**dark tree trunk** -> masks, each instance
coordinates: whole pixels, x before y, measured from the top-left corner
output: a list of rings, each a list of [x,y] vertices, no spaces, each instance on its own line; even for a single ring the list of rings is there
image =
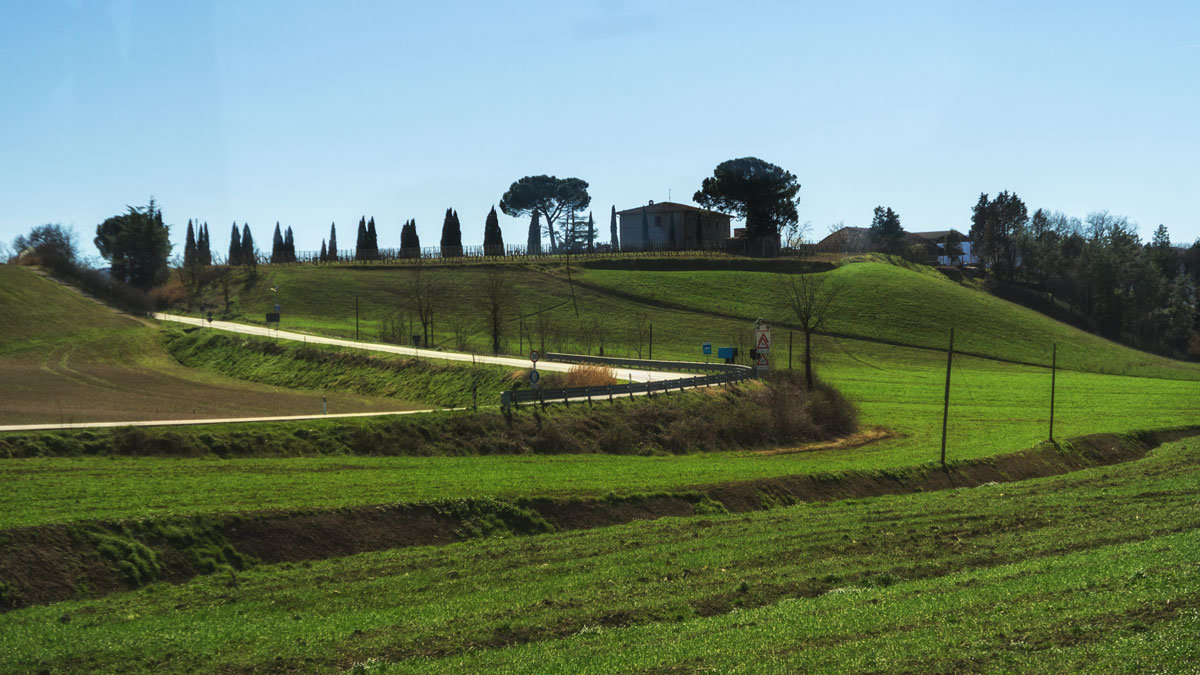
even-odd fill
[[[805,355],[804,360],[806,382],[808,390],[812,391],[814,386],[811,356],[811,331],[805,331]]]

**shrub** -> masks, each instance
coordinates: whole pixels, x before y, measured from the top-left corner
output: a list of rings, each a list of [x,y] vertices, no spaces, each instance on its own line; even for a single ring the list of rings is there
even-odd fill
[[[593,365],[579,364],[571,367],[567,373],[561,386],[568,387],[603,386],[616,383],[612,368],[604,365]]]

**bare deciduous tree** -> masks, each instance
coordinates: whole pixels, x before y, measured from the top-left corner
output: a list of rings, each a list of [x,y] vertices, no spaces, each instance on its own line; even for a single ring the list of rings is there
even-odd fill
[[[814,385],[812,362],[811,337],[813,333],[821,329],[836,306],[837,299],[844,287],[843,283],[833,280],[824,274],[789,274],[781,283],[780,294],[784,308],[795,317],[805,337],[804,363],[807,388],[811,390]]]
[[[431,343],[434,314],[442,295],[442,290],[436,275],[422,263],[418,262],[410,267],[407,273],[405,289],[402,305],[415,315],[422,327],[422,336],[423,346],[429,347]]]
[[[493,266],[486,269],[478,281],[475,296],[484,316],[485,325],[491,336],[493,354],[499,354],[501,349],[501,339],[505,318],[514,302],[515,296],[515,289],[507,270],[501,266]]]

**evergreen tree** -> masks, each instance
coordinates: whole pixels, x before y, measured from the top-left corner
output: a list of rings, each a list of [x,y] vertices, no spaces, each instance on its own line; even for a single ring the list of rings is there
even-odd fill
[[[96,236],[93,241],[101,256],[110,261],[113,278],[145,290],[165,280],[168,273],[167,258],[171,251],[169,227],[164,224],[161,211],[152,198],[146,207],[130,207],[127,213],[108,218],[96,228]]]
[[[205,222],[202,227],[201,234],[201,238],[199,243],[198,254],[200,264],[204,266],[212,266],[212,258],[211,245],[208,224]]]
[[[490,256],[503,256],[505,252],[502,235],[498,221],[498,215],[494,205],[489,212],[485,221],[484,236],[484,254]]]
[[[279,222],[277,221],[274,231],[272,245],[272,250],[270,260],[272,264],[280,263],[284,261],[284,242],[281,231]]]
[[[442,257],[457,257],[461,256],[463,252],[462,245],[461,228],[457,214],[451,209],[447,209],[444,219],[442,234],[440,242]]]
[[[367,234],[365,217],[361,217],[358,225],[355,250],[355,260],[363,260],[367,244]]]
[[[327,261],[338,261],[339,257],[336,230],[336,226],[335,223],[331,223],[329,242],[327,257]]]
[[[1153,234],[1151,243],[1147,245],[1151,260],[1165,278],[1169,280],[1173,279],[1177,276],[1179,264],[1172,250],[1168,231],[1164,224],[1160,224]]]
[[[617,215],[614,204],[611,209],[610,224],[610,244],[613,251],[620,251],[620,246],[618,234]]]
[[[401,235],[401,241],[402,257],[411,258],[416,258],[421,256],[419,237],[416,228],[415,219],[411,219],[403,225]]]
[[[234,221],[232,228],[228,254],[227,264],[231,266],[241,265],[242,249],[240,241],[240,231]]]
[[[593,217],[591,210],[589,211],[589,216],[587,226],[587,252],[592,254],[596,230]]]
[[[253,267],[257,267],[257,252],[251,232],[248,223],[244,223],[241,240],[241,264]]]
[[[366,236],[367,254],[371,259],[377,259],[379,256],[379,248],[376,227],[372,215],[367,224]]]
[[[183,261],[184,267],[190,269],[196,266],[198,262],[198,245],[196,239],[192,220],[188,219],[187,226],[184,250],[184,259]]]
[[[541,254],[541,230],[539,220],[539,212],[535,210],[532,213],[528,234],[527,245],[527,255],[537,255]]]
[[[416,220],[414,216],[413,220],[408,221],[408,235],[409,239],[413,244],[413,250],[416,251],[416,256],[421,257],[421,239],[419,234],[416,234]]]
[[[904,232],[901,226],[899,216],[889,207],[878,206],[874,209],[873,218],[869,231],[871,242],[876,249],[887,253],[898,254],[902,252],[904,237]]]
[[[284,238],[284,250],[285,262],[296,262],[296,256],[294,234],[291,226],[288,226]]]
[[[328,256],[325,239],[322,239],[321,246],[319,254],[319,262],[327,262]]]

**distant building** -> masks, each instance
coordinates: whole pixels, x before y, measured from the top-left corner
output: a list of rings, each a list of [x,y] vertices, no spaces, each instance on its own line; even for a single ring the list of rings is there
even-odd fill
[[[651,201],[645,206],[619,211],[620,242],[622,250],[667,249],[707,249],[723,247],[730,237],[731,215],[673,202],[656,203]],[[672,225],[674,229],[674,240],[672,240]]]
[[[917,232],[912,235],[927,241],[938,249],[937,260],[939,264],[945,266],[975,264],[982,260],[972,252],[972,242],[961,233],[954,230],[944,230],[940,231]],[[958,233],[962,255],[951,258],[945,254],[945,247],[946,237],[952,232]]]
[[[818,251],[825,252],[848,253],[859,253],[871,251],[871,245],[869,233],[869,228],[848,226],[837,229],[818,242],[816,246]]]
[[[959,232],[962,255],[951,258],[945,254],[945,242],[947,234],[956,230],[905,233],[905,247],[920,245],[928,251],[928,261],[943,265],[974,264],[981,261],[972,251],[972,242]],[[817,243],[817,251],[843,253],[861,253],[873,250],[869,228],[848,226],[839,228]]]

